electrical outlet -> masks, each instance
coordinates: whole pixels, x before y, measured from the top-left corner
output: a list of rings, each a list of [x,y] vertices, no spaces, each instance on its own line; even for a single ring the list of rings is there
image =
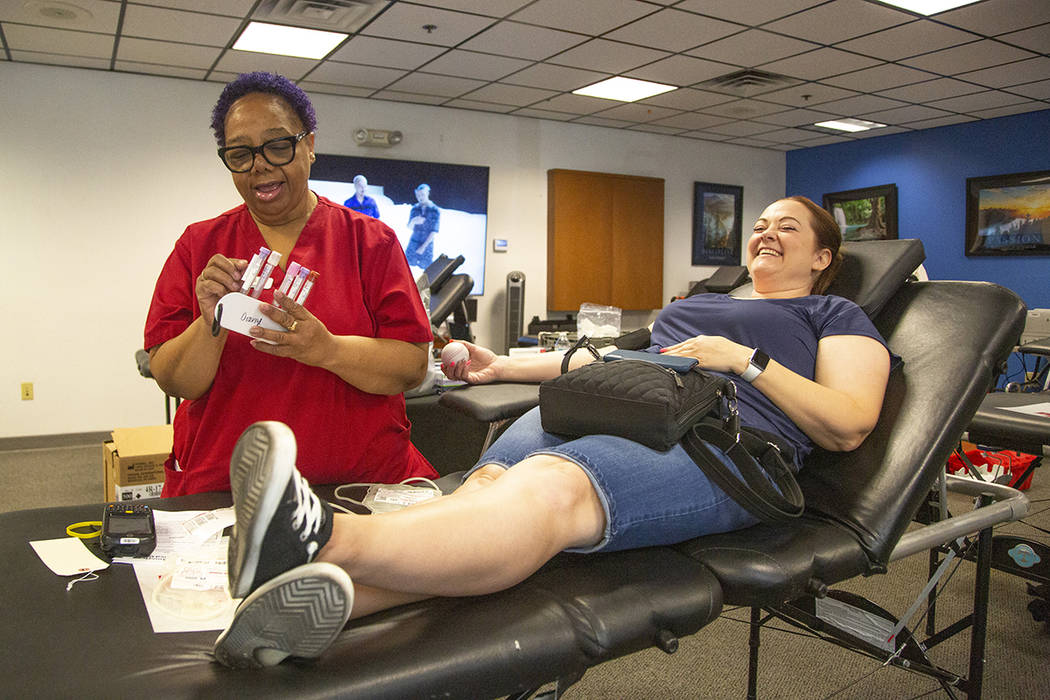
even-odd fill
[[[21,384],[21,399],[24,401],[29,400],[33,400],[34,396],[33,383],[31,382],[25,382]]]

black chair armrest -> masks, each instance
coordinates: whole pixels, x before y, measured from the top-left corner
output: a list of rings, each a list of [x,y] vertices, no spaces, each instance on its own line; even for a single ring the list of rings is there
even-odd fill
[[[518,383],[494,383],[490,384],[469,386],[443,393],[439,400],[440,404],[483,422],[489,423],[516,418],[538,405],[539,384]]]
[[[1034,340],[1018,347],[1017,350],[1019,353],[1050,357],[1050,337]]]

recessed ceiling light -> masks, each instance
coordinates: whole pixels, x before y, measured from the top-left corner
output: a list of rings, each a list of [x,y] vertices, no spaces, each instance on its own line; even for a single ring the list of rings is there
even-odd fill
[[[925,15],[932,15],[979,1],[977,0],[879,0],[880,2]]]
[[[676,87],[652,82],[622,77],[613,77],[573,91],[573,94],[581,95],[628,102],[635,101],[677,89]]]
[[[319,59],[324,57],[349,36],[348,34],[295,27],[252,21],[246,28],[233,46],[235,50],[247,51],[314,59]]]
[[[885,124],[852,118],[845,118],[815,123],[814,126],[849,132],[858,132],[888,126]]]

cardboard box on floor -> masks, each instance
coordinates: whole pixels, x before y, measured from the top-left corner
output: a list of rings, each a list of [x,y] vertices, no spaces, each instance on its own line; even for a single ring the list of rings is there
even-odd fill
[[[105,487],[104,501],[123,501],[159,497],[164,481],[164,463],[171,451],[173,440],[172,425],[161,425],[132,428],[120,428],[112,432],[112,440],[103,444],[103,479]]]

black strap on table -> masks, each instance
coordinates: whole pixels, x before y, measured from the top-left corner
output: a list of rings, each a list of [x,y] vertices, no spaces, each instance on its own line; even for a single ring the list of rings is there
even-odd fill
[[[735,435],[721,429],[715,422],[703,421],[688,430],[682,441],[683,448],[709,478],[714,483],[736,502],[761,520],[767,522],[780,522],[799,517],[804,510],[804,498],[793,473],[784,458],[780,448],[773,442],[743,431]],[[708,443],[722,450],[739,470],[741,477],[737,477],[710,449]],[[780,489],[779,494],[766,477],[767,473]]]

